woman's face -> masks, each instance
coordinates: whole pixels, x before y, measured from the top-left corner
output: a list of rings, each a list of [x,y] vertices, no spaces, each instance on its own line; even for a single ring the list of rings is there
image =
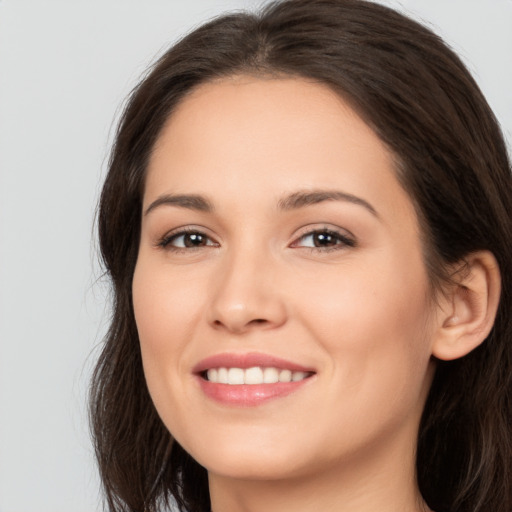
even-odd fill
[[[133,299],[147,385],[161,418],[178,442],[212,474],[249,478],[272,478],[309,474],[323,468],[346,468],[378,461],[412,459],[419,421],[432,374],[430,359],[435,320],[421,247],[418,223],[411,200],[395,178],[393,156],[371,130],[337,95],[325,86],[299,79],[264,79],[237,77],[200,86],[181,103],[164,128],[150,160],[144,196],[141,241],[133,283]]]

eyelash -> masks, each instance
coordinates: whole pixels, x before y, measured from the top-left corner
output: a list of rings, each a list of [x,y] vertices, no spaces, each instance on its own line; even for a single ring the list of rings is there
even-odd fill
[[[177,232],[172,232],[166,235],[161,239],[157,242],[157,246],[169,251],[176,252],[176,253],[199,249],[205,245],[201,245],[194,247],[180,247],[172,246],[171,243],[181,237],[185,237],[188,235],[198,235],[205,238],[207,241],[211,241],[211,238],[199,229],[189,228],[185,228],[180,230]],[[212,244],[207,243],[206,246],[219,246],[216,242]]]
[[[314,252],[322,252],[322,253],[340,250],[347,247],[356,247],[356,241],[352,238],[338,231],[328,228],[309,230],[301,235],[289,246],[293,248],[304,248]],[[158,241],[156,245],[161,248],[176,253],[180,253],[200,249],[205,246],[216,247],[220,246],[217,242],[209,243],[213,241],[210,237],[200,230],[191,228],[186,228],[176,232],[172,232],[166,235]],[[318,247],[299,246],[297,242],[303,241],[309,237],[314,237],[320,235],[326,235],[334,238],[335,244],[330,246]],[[195,247],[177,247],[170,244],[181,237],[185,237],[188,235],[197,235],[205,238],[207,242],[205,245],[199,245]]]
[[[302,241],[309,237],[314,237],[320,235],[326,235],[334,238],[335,244],[330,246],[318,247],[315,246],[311,247],[302,247],[308,249],[313,252],[322,252],[322,253],[341,250],[347,247],[356,247],[356,240],[338,231],[328,228],[321,228],[308,231],[298,237],[297,241],[292,243],[290,247],[300,247],[297,242]]]

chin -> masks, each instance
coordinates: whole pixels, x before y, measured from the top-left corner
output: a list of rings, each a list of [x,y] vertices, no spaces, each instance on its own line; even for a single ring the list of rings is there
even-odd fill
[[[277,480],[304,473],[304,460],[309,458],[302,449],[296,448],[303,444],[286,442],[282,436],[270,435],[254,437],[254,431],[249,435],[242,434],[238,436],[231,434],[222,439],[211,436],[206,439],[185,443],[184,447],[193,458],[211,473],[226,477],[250,480]],[[188,443],[192,449],[187,449]]]
[[[214,474],[228,478],[244,480],[279,480],[288,479],[299,476],[308,472],[298,462],[287,456],[279,456],[274,453],[228,453],[224,452],[210,458],[206,456],[201,464],[205,467],[210,474]]]

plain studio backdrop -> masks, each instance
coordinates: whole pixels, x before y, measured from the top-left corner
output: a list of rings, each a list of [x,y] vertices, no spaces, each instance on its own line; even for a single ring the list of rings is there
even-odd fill
[[[96,204],[114,128],[123,100],[151,61],[179,36],[197,24],[225,10],[253,7],[262,2],[244,0],[0,0],[0,512],[87,512],[100,510],[100,492],[88,431],[86,407],[87,382],[109,317],[108,288],[100,279],[93,224]],[[512,134],[512,0],[380,0],[427,22],[460,54],[476,78],[498,116],[510,145]]]

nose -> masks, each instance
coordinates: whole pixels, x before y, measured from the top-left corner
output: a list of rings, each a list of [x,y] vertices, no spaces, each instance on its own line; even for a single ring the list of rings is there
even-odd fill
[[[278,271],[276,265],[268,255],[257,254],[253,251],[241,251],[236,254],[227,255],[218,268],[214,280],[213,292],[210,300],[209,323],[213,328],[227,331],[231,333],[242,334],[255,330],[263,330],[281,327],[287,320],[287,311]]]

